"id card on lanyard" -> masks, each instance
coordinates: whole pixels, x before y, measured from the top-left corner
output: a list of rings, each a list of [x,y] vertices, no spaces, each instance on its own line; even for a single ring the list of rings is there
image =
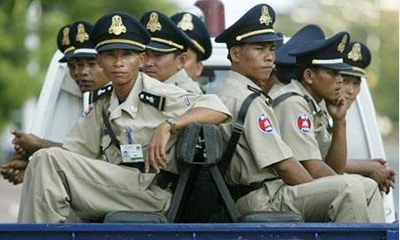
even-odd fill
[[[132,135],[132,131],[130,130],[126,130],[125,132],[127,137],[128,143],[128,144],[120,146],[122,161],[124,163],[135,163],[144,162],[143,152],[142,145],[140,144],[133,144]]]

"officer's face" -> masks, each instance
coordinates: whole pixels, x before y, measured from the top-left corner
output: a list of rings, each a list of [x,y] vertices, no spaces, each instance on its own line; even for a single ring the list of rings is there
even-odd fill
[[[69,59],[67,63],[69,70],[71,78],[75,81],[77,81],[78,77],[78,70],[77,66],[76,61],[75,59]]]
[[[76,59],[76,66],[78,74],[78,76],[75,80],[77,83],[79,87],[82,92],[91,91],[92,91],[101,87],[108,81],[103,71],[99,66],[94,58],[78,58],[80,59]]]
[[[332,102],[338,99],[343,94],[341,90],[343,79],[339,72],[339,70],[335,70],[321,67],[317,67],[312,69],[306,69],[306,71],[310,71],[306,81],[310,83],[311,90],[313,94],[317,101],[324,99],[328,102]]]
[[[197,54],[193,49],[189,48],[187,52],[188,54],[188,58],[184,67],[186,72],[189,76],[191,78],[194,80],[195,80],[199,77],[203,70],[203,65],[201,61],[198,62],[197,59]]]
[[[163,53],[150,50],[146,50],[146,57],[147,57],[143,71],[148,75],[162,82],[166,81],[169,78],[181,69],[183,68],[187,58],[187,54],[185,53],[178,55],[174,53]],[[185,54],[185,58],[183,62],[183,54]]]
[[[145,59],[145,55],[146,54],[128,50],[113,50],[104,52],[98,54],[97,61],[100,67],[103,69],[104,73],[109,80],[112,81],[115,87],[127,85],[136,80],[137,75],[140,68],[143,67]]]
[[[232,47],[230,51],[232,62],[232,68],[236,71],[252,80],[261,87],[264,85],[269,78],[273,68],[275,56],[275,45],[271,42],[267,42],[263,43],[259,43],[247,44]]]
[[[343,86],[342,86],[345,98],[350,102],[350,104],[354,102],[356,98],[360,91],[360,86],[361,80],[359,77],[344,75],[342,75],[343,79]]]

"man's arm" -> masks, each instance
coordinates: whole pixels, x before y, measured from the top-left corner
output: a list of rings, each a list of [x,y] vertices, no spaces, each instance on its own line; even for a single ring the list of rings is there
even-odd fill
[[[288,158],[273,165],[279,176],[286,184],[291,185],[296,185],[311,182],[313,181],[313,178],[300,162],[293,158]]]
[[[314,179],[320,178],[322,177],[336,175],[335,171],[324,162],[320,160],[307,160],[305,161],[301,161],[301,163],[304,167],[310,174],[313,178]]]
[[[60,143],[52,142],[52,141],[44,139],[38,137],[33,134],[29,134],[21,131],[14,131],[11,133],[15,136],[12,142],[14,145],[15,152],[21,155],[29,156],[31,155],[38,150],[43,148],[56,147],[60,147],[63,145]]]
[[[150,166],[154,168],[158,174],[160,167],[165,167],[167,160],[165,150],[165,148],[170,137],[171,125],[165,122],[163,122],[157,127],[152,136],[147,149],[148,153],[145,159],[145,170],[147,173],[150,169]],[[192,123],[209,124],[218,124],[223,122],[227,120],[230,116],[224,113],[210,109],[201,107],[191,109],[184,114],[176,118],[177,122],[175,126],[177,130],[185,128],[188,125]]]
[[[395,188],[395,180],[396,172],[391,169],[387,168],[387,162],[383,159],[374,159],[369,161],[348,161],[345,172],[353,174],[359,174],[365,177],[368,177],[376,181],[380,189],[386,193],[389,193],[390,187]]]
[[[344,98],[340,98],[334,103],[327,103],[327,107],[329,112],[333,119],[333,124],[332,141],[328,153],[326,157],[326,162],[336,173],[340,174],[344,173],[346,167],[347,153],[346,130],[346,120],[345,118],[348,107]]]

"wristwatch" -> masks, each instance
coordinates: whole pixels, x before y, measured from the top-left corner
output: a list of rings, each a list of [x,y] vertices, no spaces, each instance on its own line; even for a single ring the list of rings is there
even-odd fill
[[[171,124],[171,128],[170,130],[171,134],[175,134],[176,132],[176,126],[177,122],[175,118],[169,118],[166,120],[166,124],[167,122],[170,126]]]

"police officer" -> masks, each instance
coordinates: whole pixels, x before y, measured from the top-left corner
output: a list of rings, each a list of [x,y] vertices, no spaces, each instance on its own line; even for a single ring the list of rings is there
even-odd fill
[[[150,39],[146,30],[136,19],[125,13],[111,13],[100,18],[93,27],[91,34],[92,40],[98,53],[97,60],[108,79],[112,81],[114,88],[112,92],[97,100],[92,110],[76,124],[65,140],[62,148],[52,148],[39,150],[33,156],[25,174],[18,222],[64,222],[71,209],[80,217],[87,219],[102,219],[109,211],[120,210],[131,210],[155,212],[164,212],[168,210],[172,192],[157,185],[156,174],[149,172],[149,164],[159,173],[161,167],[166,171],[177,173],[174,158],[174,146],[178,136],[176,132],[193,122],[217,124],[229,118],[229,114],[223,104],[218,99],[211,96],[205,97],[190,94],[172,85],[164,84],[139,72],[144,63],[145,57],[144,50]],[[121,152],[126,153],[130,157],[122,158]]]
[[[60,62],[67,62],[70,72],[71,77],[79,87],[80,93],[74,93],[80,97],[71,99],[60,93],[59,99],[64,99],[68,105],[69,109],[62,109],[63,113],[63,117],[65,120],[65,111],[68,111],[72,126],[67,126],[57,125],[58,131],[64,130],[67,134],[79,117],[82,113],[82,93],[89,91],[91,92],[99,88],[108,83],[108,79],[105,76],[102,69],[98,65],[95,59],[97,53],[90,39],[90,33],[93,25],[86,21],[77,21],[70,25],[63,26],[58,33],[57,42],[60,51],[65,53]],[[29,134],[21,131],[13,131],[14,137],[13,142],[16,153],[16,158],[4,165],[2,173],[4,178],[17,185],[23,181],[23,175],[28,162],[26,161],[28,157],[41,148],[46,148],[54,146],[61,146],[61,143],[56,142],[40,138],[33,134]],[[74,89],[71,84],[66,84],[63,89],[71,93]],[[112,87],[104,88],[109,91]],[[75,109],[79,109],[77,114]]]
[[[151,11],[144,14],[141,19],[141,22],[148,31],[151,36],[151,40],[146,49],[147,60],[143,69],[146,74],[162,82],[175,85],[189,92],[197,94],[203,94],[197,83],[192,80],[187,74],[184,68],[189,56],[187,52],[188,47],[194,44],[185,34],[182,30],[180,30],[172,20],[162,13],[155,11]]]
[[[212,52],[212,47],[209,33],[206,26],[202,20],[194,14],[187,12],[181,12],[173,15],[171,18],[176,24],[178,28],[185,32],[185,34],[189,37],[193,44],[189,47],[187,51],[188,57],[187,61],[185,65],[185,70],[191,79],[196,80],[200,76],[202,72],[204,67],[202,62],[210,57]]]
[[[362,78],[366,78],[366,74],[365,70],[369,65],[371,61],[371,54],[367,46],[359,42],[352,42],[347,45],[344,54],[344,62],[351,65],[351,69],[343,70],[339,73],[343,76],[343,84],[342,86],[345,97],[350,105],[355,101],[360,91],[360,86]],[[396,172],[387,167],[387,161],[383,159],[374,159],[369,161],[348,161],[345,170],[348,173],[360,174],[373,179],[377,182],[380,189],[389,194],[390,188],[395,186],[395,180]],[[348,144],[351,144],[351,137],[358,128],[352,126],[352,122],[348,122],[347,132]]]
[[[308,171],[314,179],[343,173],[345,171],[347,155],[346,144],[346,121],[345,116],[348,108],[341,90],[342,78],[338,71],[350,68],[347,64],[343,63],[343,53],[348,43],[350,36],[344,31],[326,40],[322,37],[318,39],[309,41],[288,53],[296,58],[297,81],[293,81],[289,84],[283,87],[273,95],[275,112],[281,129],[282,138],[291,148],[294,154]],[[382,203],[377,186],[372,180],[355,176],[345,176],[352,177],[363,185],[363,192],[369,211],[369,221],[376,222],[383,222],[383,216]],[[328,114],[324,109],[328,109],[329,114],[333,117],[333,127],[329,127]]]
[[[281,87],[285,85],[290,83],[292,79],[295,79],[295,58],[288,55],[289,51],[290,51],[298,47],[305,42],[312,40],[321,39],[326,38],[322,30],[319,26],[312,24],[307,25],[299,30],[284,44],[277,46],[275,54],[275,68],[273,73],[271,77],[276,77],[275,81],[269,81],[270,83],[265,85],[263,89],[266,92],[271,96],[276,91]]]
[[[368,209],[363,197],[364,193],[361,184],[354,179],[344,176],[333,176],[314,180],[311,175],[301,163],[293,157],[293,153],[281,138],[279,126],[269,102],[269,97],[262,94],[261,89],[263,82],[267,81],[272,70],[274,59],[274,41],[279,39],[274,33],[273,25],[275,21],[275,13],[270,5],[260,4],[251,9],[235,23],[217,37],[215,41],[226,43],[229,49],[229,55],[232,65],[219,95],[234,115],[235,122],[237,121],[238,113],[245,99],[254,93],[259,95],[250,103],[243,125],[243,132],[235,149],[232,160],[228,169],[226,178],[229,184],[239,186],[240,192],[237,203],[240,213],[247,213],[253,211],[293,211],[302,215],[306,221],[359,222],[369,222]],[[222,124],[223,137],[226,143],[232,134],[233,124]],[[240,130],[240,125],[236,124],[236,131]]]

